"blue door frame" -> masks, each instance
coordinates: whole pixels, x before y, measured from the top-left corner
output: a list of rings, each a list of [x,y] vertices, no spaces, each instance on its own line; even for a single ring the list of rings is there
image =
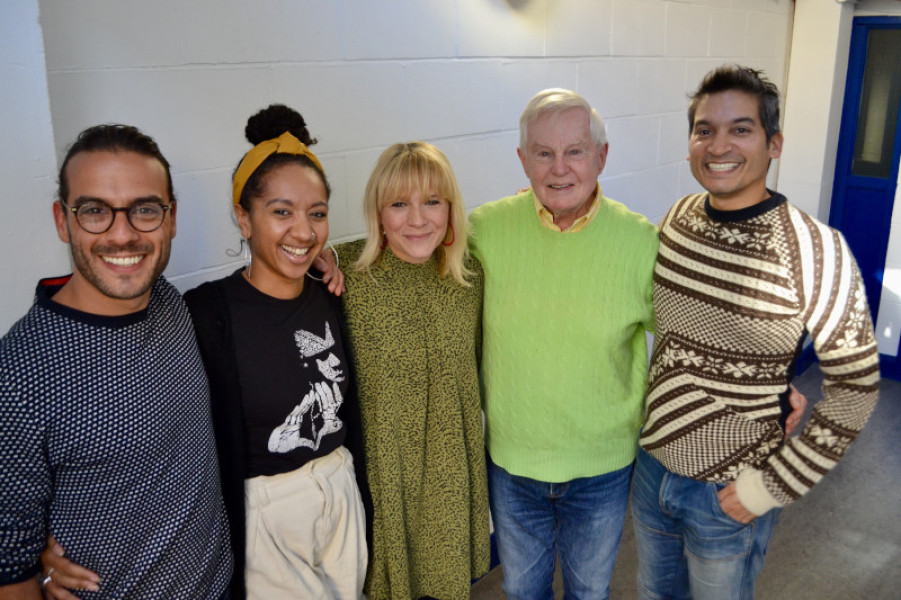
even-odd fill
[[[886,176],[876,177],[854,174],[852,170],[858,126],[859,109],[862,97],[869,36],[874,30],[887,29],[901,30],[901,17],[859,17],[854,19],[845,92],[829,224],[842,232],[854,254],[867,287],[867,297],[874,323],[879,310],[886,254],[891,227],[891,219],[901,153],[901,101],[895,109],[898,115],[894,132],[887,132],[893,142],[890,173]],[[882,375],[894,379],[901,379],[901,358],[880,355]]]

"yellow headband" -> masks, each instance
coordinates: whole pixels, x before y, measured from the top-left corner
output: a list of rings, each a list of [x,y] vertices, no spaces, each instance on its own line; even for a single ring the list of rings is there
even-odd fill
[[[317,157],[310,151],[308,147],[289,132],[285,132],[277,138],[264,141],[258,144],[247,153],[242,160],[233,178],[233,206],[238,204],[247,181],[265,160],[273,154],[280,153],[307,156],[323,174],[324,170]]]

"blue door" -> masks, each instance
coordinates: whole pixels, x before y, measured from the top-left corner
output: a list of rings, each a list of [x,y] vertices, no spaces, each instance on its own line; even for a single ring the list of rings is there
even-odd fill
[[[879,309],[887,250],[901,154],[901,65],[901,17],[860,17],[854,19],[845,96],[829,224],[844,233],[861,270],[874,323]],[[883,375],[896,379],[901,378],[901,359],[882,356]]]

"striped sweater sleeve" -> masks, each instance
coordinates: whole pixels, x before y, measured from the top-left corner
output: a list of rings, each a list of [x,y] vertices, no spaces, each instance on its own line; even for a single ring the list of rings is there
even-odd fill
[[[831,469],[846,452],[871,415],[878,397],[879,373],[877,348],[862,279],[851,252],[841,234],[792,207],[790,211],[792,225],[797,235],[803,292],[805,297],[805,326],[811,337],[824,375],[823,398],[812,410],[812,416],[799,437],[792,438],[757,469],[749,467],[736,480],[738,498],[752,513],[762,514],[771,508],[789,503],[803,495]]]

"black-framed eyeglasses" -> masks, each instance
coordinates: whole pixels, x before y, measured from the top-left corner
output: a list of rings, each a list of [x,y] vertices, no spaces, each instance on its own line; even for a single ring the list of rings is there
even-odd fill
[[[109,230],[114,222],[116,213],[123,212],[132,228],[140,232],[147,233],[154,231],[161,226],[165,218],[166,213],[172,208],[172,204],[165,204],[152,200],[140,200],[128,207],[114,208],[102,200],[89,200],[71,208],[61,201],[63,207],[74,214],[77,222],[81,228],[90,233],[101,234]]]

